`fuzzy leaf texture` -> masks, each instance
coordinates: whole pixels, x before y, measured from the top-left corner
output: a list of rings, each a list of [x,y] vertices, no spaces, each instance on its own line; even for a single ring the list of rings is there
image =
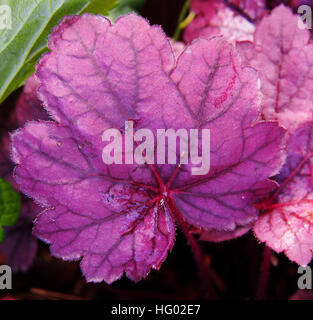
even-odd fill
[[[159,26],[152,26],[144,19],[134,14],[123,16],[112,25],[105,17],[87,15],[66,17],[50,36],[49,47],[51,51],[42,58],[37,66],[37,75],[41,83],[39,92],[46,108],[56,122],[31,122],[12,135],[12,156],[16,165],[15,178],[23,191],[47,208],[36,218],[34,233],[45,242],[49,243],[52,255],[67,260],[81,260],[81,269],[88,281],[112,283],[124,274],[136,281],[146,276],[151,268],[158,269],[174,245],[176,223],[184,221],[197,227],[233,231],[239,226],[245,226],[256,220],[258,213],[253,204],[269,194],[278,185],[267,178],[278,173],[283,161],[282,141],[285,131],[274,122],[259,122],[259,95],[256,72],[250,68],[242,68],[240,59],[234,47],[220,38],[208,40],[201,39],[186,48],[176,61],[169,41]],[[117,128],[124,134],[124,121],[130,119],[135,120],[135,129],[148,128],[156,135],[156,129],[186,129],[207,128],[211,129],[211,168],[208,174],[200,176],[191,175],[191,165],[112,164],[107,166],[102,160],[102,150],[105,145],[101,138],[105,129]]]
[[[277,200],[273,203],[265,204],[265,211],[259,218],[255,224],[254,231],[258,239],[265,243],[278,253],[284,252],[290,260],[302,265],[306,265],[312,260],[313,240],[313,213],[312,209],[313,199],[313,183],[312,166],[313,162],[312,158],[313,154],[313,122],[302,124],[289,139],[287,147],[288,156],[287,161],[279,176],[282,190],[279,192]]]
[[[107,14],[116,4],[116,0],[57,0],[53,1],[45,0],[25,0],[21,1],[15,0],[0,0],[0,5],[8,5],[11,9],[11,22],[8,28],[0,28],[0,75],[0,103],[4,101],[9,94],[19,87],[23,85],[25,81],[34,71],[34,66],[40,57],[47,49],[47,39],[52,29],[60,20],[65,15],[76,14],[85,12]],[[4,11],[0,14],[4,15]]]
[[[14,226],[4,227],[5,235],[5,239],[0,245],[0,253],[3,258],[3,263],[9,265],[14,272],[19,271],[27,271],[32,264],[37,250],[37,240],[32,234],[32,222],[36,215],[40,213],[41,208],[30,199],[22,196],[22,206],[21,213],[17,222]],[[48,119],[48,116],[37,97],[37,91],[39,83],[32,74],[27,80],[21,94],[11,115],[11,119],[5,118],[0,118],[0,123],[1,127],[8,126],[10,131],[24,125],[27,121],[43,119]],[[18,190],[16,183],[12,176],[14,165],[10,159],[9,144],[9,134],[5,131],[2,135],[0,142],[0,176],[10,182],[15,189]]]
[[[254,43],[242,42],[238,43],[238,47],[246,58],[247,64],[252,66],[259,72],[261,81],[261,89],[263,94],[262,111],[264,118],[268,120],[278,120],[278,122],[290,131],[294,131],[298,125],[312,119],[313,105],[313,44],[309,41],[311,33],[307,30],[303,30],[298,27],[299,16],[292,13],[292,10],[282,5],[274,9],[270,15],[265,17],[257,27],[254,36]]]
[[[43,119],[44,120],[48,120],[49,118],[47,113],[42,106],[40,101],[37,96],[37,90],[39,86],[39,82],[35,78],[33,75],[27,79],[22,92],[17,102],[11,115],[0,118],[0,128],[4,129],[0,134],[0,177],[10,182],[15,189],[18,190],[16,183],[12,176],[14,165],[10,158],[9,135],[9,131],[15,130],[19,127],[24,125],[27,121]]]

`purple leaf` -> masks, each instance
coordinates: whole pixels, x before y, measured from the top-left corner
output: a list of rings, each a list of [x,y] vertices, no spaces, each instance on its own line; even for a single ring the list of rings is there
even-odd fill
[[[309,44],[310,34],[308,30],[303,30],[298,27],[299,16],[295,14],[288,8],[282,5],[273,10],[271,15],[265,17],[257,27],[254,37],[254,45],[244,42],[238,44],[239,49],[245,56],[248,64],[255,68],[259,71],[261,82],[261,89],[264,97],[262,103],[262,112],[266,120],[270,120],[274,119],[291,131],[295,130],[299,124],[312,119],[313,105],[313,58],[312,54],[313,46],[310,42]]]
[[[0,176],[8,181],[18,190],[17,186],[14,179],[12,179],[12,174],[14,166],[13,162],[10,158],[10,142],[9,135],[8,131],[14,130],[23,125],[28,121],[33,120],[48,120],[48,115],[41,105],[41,101],[38,99],[37,92],[40,83],[32,74],[27,80],[20,96],[9,119],[7,118],[0,118],[0,126],[2,127],[9,126],[0,135]]]
[[[186,46],[185,45],[184,43],[179,41],[175,41],[170,38],[169,39],[175,58],[177,59],[184,50]]]
[[[14,165],[11,160],[10,158],[9,149],[10,142],[9,138],[7,134],[3,134],[2,139],[0,139],[0,151],[1,149],[0,158],[0,177],[8,181],[14,186],[16,184],[12,176]]]
[[[223,35],[228,41],[237,41],[252,40],[255,28],[251,20],[259,20],[265,13],[265,0],[237,0],[229,1],[230,6],[227,6],[223,0],[191,0],[190,10],[197,15],[187,28],[184,34],[185,41],[190,43],[193,40],[199,37],[209,38],[215,35]],[[247,16],[239,15],[237,8]],[[231,6],[235,4],[235,8]]]
[[[289,139],[287,147],[288,156],[287,161],[278,179],[281,183],[281,189],[277,191],[277,200],[272,204],[270,203],[265,206],[265,213],[261,215],[255,224],[254,231],[257,237],[260,241],[264,242],[274,250],[279,253],[284,252],[290,260],[302,265],[308,264],[312,260],[313,240],[313,223],[312,206],[313,202],[312,181],[312,168],[313,142],[312,138],[313,130],[313,124],[311,122],[302,125]]]
[[[37,250],[37,240],[32,234],[32,228],[33,224],[32,221],[41,210],[32,200],[24,199],[22,206],[22,211],[19,218],[17,223],[13,226],[8,227],[4,227],[5,231],[5,237],[4,241],[0,245],[0,252],[4,258],[4,263],[10,266],[13,272],[20,271],[27,271],[32,264]]]
[[[31,75],[27,80],[24,86],[23,91],[15,107],[13,115],[13,121],[17,127],[22,126],[28,121],[33,120],[48,120],[48,114],[44,109],[41,102],[38,97],[37,93],[40,83],[36,78],[35,75]]]
[[[200,240],[212,242],[220,242],[234,239],[242,236],[248,232],[251,228],[253,226],[247,226],[243,227],[239,227],[236,229],[232,231],[221,231],[212,229],[210,230],[204,231],[200,233]]]
[[[5,263],[11,266],[13,271],[26,271],[31,265],[35,256],[37,248],[37,239],[32,234],[32,222],[41,211],[40,207],[31,200],[24,198],[22,204],[22,211],[18,221],[14,226],[4,228],[6,232],[5,239],[0,245],[0,252],[4,255]],[[19,126],[23,126],[28,120],[48,119],[48,116],[42,107],[40,101],[37,96],[37,91],[39,83],[32,74],[28,79],[21,94],[12,114],[10,121],[6,119],[1,119],[1,125],[5,123],[9,122],[10,130],[15,129]],[[10,141],[8,131],[2,133],[0,141],[0,176],[11,183],[17,191],[19,188],[12,176],[14,165],[10,158],[9,145]]]
[[[266,14],[266,0],[229,0],[229,2],[235,5],[239,8],[252,19],[252,20],[257,21],[261,18]]]
[[[278,185],[267,178],[275,175],[282,165],[283,157],[281,146],[284,130],[273,122],[256,122],[259,116],[259,95],[256,72],[250,68],[242,68],[240,59],[235,49],[220,38],[196,41],[183,52],[176,61],[169,41],[159,27],[149,25],[147,21],[133,14],[119,18],[113,26],[104,17],[88,15],[66,17],[50,36],[49,45],[51,51],[42,58],[37,67],[37,75],[42,85],[38,90],[46,108],[58,123],[33,122],[12,134],[12,148],[13,160],[17,165],[15,176],[23,191],[48,208],[36,219],[35,234],[51,245],[52,254],[65,260],[81,260],[82,270],[88,281],[111,283],[125,274],[136,282],[146,276],[151,268],[158,269],[173,246],[175,234],[175,223],[185,220],[197,227],[231,231],[240,226],[246,226],[255,220],[258,213],[253,204],[261,199]],[[102,160],[102,134],[108,128],[118,128],[124,136],[124,122],[130,119],[134,120],[136,130],[148,127],[155,135],[157,129],[211,129],[211,169],[207,175],[192,175],[192,165],[115,164],[107,166]]]

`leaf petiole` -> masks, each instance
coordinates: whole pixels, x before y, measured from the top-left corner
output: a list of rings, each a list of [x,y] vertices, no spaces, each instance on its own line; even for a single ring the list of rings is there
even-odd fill
[[[179,16],[178,22],[173,38],[176,41],[178,41],[181,33],[182,28],[181,25],[182,23],[185,19],[190,6],[190,0],[186,0]]]

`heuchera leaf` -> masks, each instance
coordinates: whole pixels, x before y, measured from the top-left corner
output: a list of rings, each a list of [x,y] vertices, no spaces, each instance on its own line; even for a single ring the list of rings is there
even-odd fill
[[[73,1],[63,0],[36,0],[38,1],[28,0],[19,1],[15,0],[6,0],[4,4],[9,5],[11,9],[12,19],[11,28],[1,28],[0,33],[0,75],[0,103],[4,101],[9,94],[24,84],[25,80],[34,72],[34,66],[40,57],[47,49],[47,38],[51,31],[53,26],[57,24],[64,15],[75,14],[85,12],[107,14],[116,4],[116,0],[77,0]]]
[[[254,43],[243,42],[238,44],[239,49],[245,56],[247,60],[247,64],[251,65],[259,71],[261,82],[261,88],[263,95],[262,112],[266,120],[277,119],[281,125],[285,126],[288,130],[293,131],[299,124],[312,119],[313,101],[313,45],[309,43],[310,35],[309,30],[303,30],[298,27],[299,16],[292,13],[290,9],[282,5],[273,10],[271,15],[267,16],[261,21],[256,30],[254,37]]]
[[[4,258],[4,263],[10,266],[14,272],[19,271],[27,271],[32,264],[37,250],[37,240],[32,234],[32,229],[33,225],[32,221],[41,210],[41,208],[32,201],[25,198],[22,203],[22,210],[17,223],[13,226],[8,227],[4,227],[5,231],[5,237],[4,241],[0,245],[0,252]]]
[[[36,78],[33,73],[27,80],[24,86],[23,91],[17,102],[13,113],[11,122],[17,127],[22,126],[28,121],[35,120],[48,120],[49,118],[47,113],[43,107],[41,102],[38,97],[38,93],[37,93],[40,83]]]
[[[4,118],[0,119],[0,123],[1,127],[7,126],[4,131],[0,135],[0,150],[2,151],[0,154],[0,176],[8,181],[13,185],[16,190],[18,190],[14,179],[12,179],[12,174],[14,165],[10,158],[9,145],[10,141],[8,131],[14,130],[23,125],[28,121],[33,120],[40,120],[38,119],[48,120],[49,118],[47,113],[42,106],[41,102],[37,96],[37,91],[40,83],[36,79],[34,75],[31,75],[27,80],[24,87],[22,92],[16,104],[12,113],[9,118]]]
[[[257,22],[260,19],[266,14],[266,0],[230,0],[229,3],[233,4],[239,8],[253,20]]]
[[[234,47],[220,38],[198,40],[186,48],[176,62],[168,39],[159,27],[150,25],[143,18],[130,14],[118,19],[113,26],[104,17],[88,15],[67,17],[53,32],[49,41],[50,52],[41,59],[37,67],[37,75],[41,83],[39,91],[45,106],[57,124],[50,122],[30,122],[23,128],[12,134],[12,156],[16,164],[15,177],[24,192],[48,208],[36,218],[34,233],[41,239],[51,244],[51,254],[66,260],[81,260],[81,268],[88,281],[98,282],[103,280],[110,283],[125,274],[136,281],[146,276],[151,268],[158,269],[173,246],[175,234],[175,223],[185,221],[197,227],[233,231],[239,226],[246,226],[255,220],[258,213],[253,204],[273,190],[278,185],[267,178],[276,174],[282,166],[283,156],[281,145],[285,131],[274,122],[256,122],[259,116],[259,95],[256,72],[250,68],[242,68],[240,59]],[[102,135],[105,129],[118,128],[124,135],[125,120],[135,120],[135,130],[148,127],[155,135],[157,129],[180,129],[210,128],[211,132],[211,168],[208,174],[201,176],[191,175],[191,165],[106,165],[102,160]]]
[[[10,265],[13,271],[26,271],[32,264],[37,248],[37,239],[32,234],[32,221],[41,210],[33,201],[23,197],[21,213],[17,222],[14,226],[4,227],[5,233],[5,238],[3,242],[0,246],[0,252],[4,257],[4,263]],[[37,97],[37,90],[40,84],[32,75],[27,81],[12,114],[11,119],[1,119],[1,127],[4,123],[9,123],[11,130],[23,125],[27,121],[31,120],[48,119],[48,116]],[[0,141],[0,177],[4,178],[11,183],[14,189],[18,191],[18,187],[12,176],[14,166],[10,158],[9,149],[9,137],[8,132],[4,132]]]
[[[179,41],[175,41],[170,38],[169,39],[174,55],[177,60],[178,58],[183,51],[184,51],[186,46],[185,45],[184,43]]]
[[[215,242],[220,242],[228,240],[231,240],[242,236],[248,232],[252,227],[252,225],[247,225],[249,226],[239,227],[232,231],[216,230],[213,229],[200,232],[200,236],[199,239],[204,241]]]
[[[312,260],[313,240],[313,216],[312,212],[313,195],[312,188],[313,184],[312,167],[313,162],[312,158],[313,154],[313,122],[302,124],[299,128],[289,139],[287,146],[288,157],[286,163],[278,177],[282,189],[278,194],[277,200],[265,206],[265,213],[261,215],[255,224],[254,231],[258,239],[264,242],[277,252],[284,252],[290,260],[302,265],[308,264]]]
[[[196,17],[187,28],[184,34],[184,38],[187,43],[199,37],[210,37],[216,35],[222,35],[230,41],[235,41],[252,40],[255,28],[253,23],[246,18],[240,15],[232,8],[230,6],[234,5],[241,9],[251,20],[258,20],[265,12],[265,1],[261,0],[245,1],[240,0],[229,1],[230,5],[228,7],[223,0],[191,0],[190,10],[196,13]]]
[[[2,139],[0,141],[0,146],[1,150],[0,157],[0,177],[1,177],[8,181],[13,185],[15,181],[12,178],[12,174],[14,166],[10,158],[9,149],[10,140],[8,135],[3,135]]]

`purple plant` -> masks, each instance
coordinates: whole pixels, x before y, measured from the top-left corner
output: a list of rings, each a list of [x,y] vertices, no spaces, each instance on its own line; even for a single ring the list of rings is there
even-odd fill
[[[176,225],[184,231],[193,249],[199,264],[203,263],[201,253],[191,232],[193,228],[214,232],[232,232],[251,225],[258,217],[258,211],[254,204],[266,197],[277,188],[277,183],[268,179],[278,173],[284,162],[283,137],[286,131],[274,121],[260,121],[260,96],[257,72],[249,67],[242,67],[240,57],[234,47],[221,38],[199,39],[188,46],[176,61],[169,41],[160,27],[152,26],[141,17],[131,14],[118,19],[114,25],[101,16],[88,15],[67,17],[54,29],[49,41],[50,52],[39,61],[36,74],[41,84],[39,94],[47,110],[55,122],[49,121],[30,122],[12,134],[12,157],[16,164],[15,177],[23,192],[46,208],[36,219],[34,234],[50,244],[52,254],[65,260],[81,260],[81,268],[88,281],[111,283],[125,274],[136,282],[147,275],[151,268],[159,269],[174,243]],[[211,169],[207,175],[195,176],[191,174],[191,165],[116,165],[105,165],[101,157],[104,145],[101,138],[104,131],[109,128],[123,129],[126,120],[134,120],[136,130],[146,127],[154,132],[158,129],[211,129]]]
[[[32,264],[37,250],[37,240],[32,234],[33,221],[40,212],[41,208],[28,198],[24,196],[22,198],[22,211],[18,221],[15,225],[8,227],[4,227],[6,234],[5,239],[0,245],[0,251],[6,264],[10,265],[13,271],[27,271]],[[48,116],[37,97],[37,91],[39,83],[34,76],[30,76],[26,82],[22,93],[18,100],[8,122],[6,118],[0,119],[1,127],[9,126],[7,129],[12,130],[24,125],[29,120],[48,119]],[[18,186],[13,178],[13,171],[14,165],[10,158],[10,153],[9,144],[10,142],[8,133],[5,129],[0,136],[0,146],[1,150],[0,157],[0,176],[11,183],[16,190],[20,191]]]

